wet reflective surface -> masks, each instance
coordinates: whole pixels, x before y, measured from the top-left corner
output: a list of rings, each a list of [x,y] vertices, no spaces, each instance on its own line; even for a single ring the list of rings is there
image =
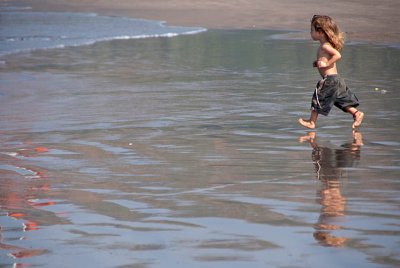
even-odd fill
[[[273,31],[209,31],[198,35],[166,38],[104,42],[89,46],[35,52],[6,57],[0,69],[0,226],[0,265],[29,265],[45,267],[292,267],[397,267],[400,263],[399,255],[400,219],[399,207],[400,141],[398,137],[400,115],[398,85],[400,49],[351,44],[345,48],[339,70],[361,101],[360,109],[366,114],[363,126],[355,134],[351,130],[352,117],[336,109],[327,117],[320,117],[317,132],[308,132],[297,125],[297,117],[308,115],[312,91],[318,76],[311,66],[317,45],[307,41],[282,41],[272,38]]]

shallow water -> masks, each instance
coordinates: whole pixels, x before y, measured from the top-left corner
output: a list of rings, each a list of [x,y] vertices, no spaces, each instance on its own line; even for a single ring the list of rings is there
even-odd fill
[[[109,41],[87,46],[31,52],[6,57],[0,69],[0,201],[1,209],[0,265],[25,264],[43,267],[377,267],[396,267],[400,265],[399,251],[400,141],[398,137],[400,112],[398,90],[400,49],[368,45],[350,45],[345,48],[339,70],[361,101],[361,108],[366,114],[364,124],[353,137],[351,129],[352,118],[336,109],[327,117],[320,117],[315,135],[299,127],[296,122],[299,116],[308,116],[311,94],[318,77],[311,65],[316,49],[315,44],[308,41],[277,40],[271,31],[210,31],[196,35],[151,39]]]
[[[89,45],[101,41],[121,39],[136,39],[154,37],[170,37],[185,34],[192,34],[201,32],[206,30],[202,28],[186,27],[166,26],[162,22],[130,18],[103,16],[92,13],[45,12],[31,12],[28,7],[17,7],[7,6],[8,2],[3,5],[0,4],[0,56],[19,52],[30,51],[40,49],[46,49],[86,45]]]

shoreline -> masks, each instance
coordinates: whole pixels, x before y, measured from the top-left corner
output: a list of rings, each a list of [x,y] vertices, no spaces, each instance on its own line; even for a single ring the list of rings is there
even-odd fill
[[[336,20],[342,31],[346,33],[347,42],[357,42],[390,45],[400,45],[400,27],[388,27],[388,25],[400,25],[400,19],[398,15],[400,8],[400,2],[396,0],[383,0],[378,7],[375,1],[365,0],[357,0],[350,3],[344,0],[337,1],[329,6],[324,6],[318,1],[314,0],[308,4],[284,0],[277,1],[269,0],[236,1],[220,0],[213,1],[209,0],[200,1],[170,0],[165,1],[159,0],[149,1],[131,0],[120,0],[116,3],[104,0],[39,0],[35,1],[18,0],[8,3],[13,6],[31,6],[33,11],[46,11],[93,12],[101,15],[130,17],[162,21],[169,25],[200,27],[211,29],[263,29],[293,31],[297,32],[296,36],[309,39],[309,20],[315,14],[326,14],[331,16]]]

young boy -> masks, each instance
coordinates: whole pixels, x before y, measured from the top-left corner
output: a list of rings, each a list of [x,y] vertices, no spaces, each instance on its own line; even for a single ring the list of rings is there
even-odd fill
[[[336,63],[341,57],[340,51],[343,46],[344,38],[335,22],[328,16],[314,15],[311,21],[311,36],[313,40],[321,42],[317,52],[317,58],[313,63],[313,67],[317,68],[323,79],[318,82],[312,98],[310,120],[305,120],[301,118],[297,121],[303,126],[312,129],[316,128],[316,122],[319,114],[327,116],[334,105],[345,112],[350,113],[353,117],[354,121],[352,125],[353,129],[361,125],[364,115],[364,113],[356,109],[359,104],[358,100],[354,93],[349,90],[344,81],[337,72]]]

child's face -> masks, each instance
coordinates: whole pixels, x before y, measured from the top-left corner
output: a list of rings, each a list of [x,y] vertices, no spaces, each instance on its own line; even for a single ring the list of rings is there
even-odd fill
[[[311,29],[310,34],[312,39],[315,40],[319,40],[320,33],[317,31],[316,30],[314,26],[312,25],[311,24]]]

